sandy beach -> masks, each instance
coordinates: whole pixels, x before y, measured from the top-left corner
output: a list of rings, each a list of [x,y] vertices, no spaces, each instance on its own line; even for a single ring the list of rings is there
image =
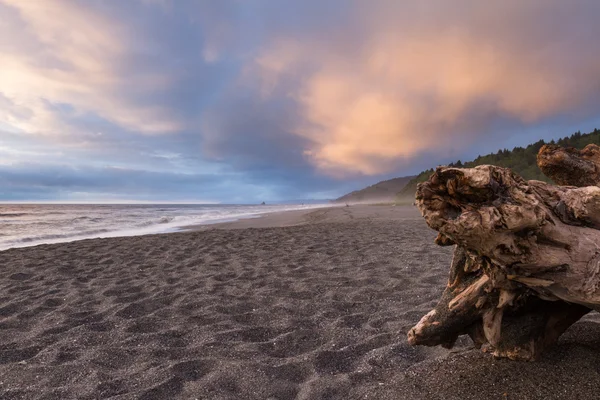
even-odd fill
[[[595,312],[573,326],[537,363],[520,363],[495,359],[472,348],[469,338],[461,338],[454,350],[408,346],[405,333],[435,304],[445,284],[452,251],[432,244],[436,233],[428,228],[414,207],[352,206],[276,214],[224,224],[196,227],[194,231],[157,235],[89,240],[0,251],[0,399],[482,399],[596,399],[600,390],[600,320]]]

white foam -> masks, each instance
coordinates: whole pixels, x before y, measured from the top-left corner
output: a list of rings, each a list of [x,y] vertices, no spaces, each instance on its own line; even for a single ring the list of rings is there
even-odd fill
[[[36,212],[23,213],[23,218],[12,217],[10,221],[3,221],[3,234],[0,238],[0,250],[14,248],[74,241],[87,239],[132,236],[175,232],[181,230],[184,226],[211,224],[226,222],[249,218],[255,218],[268,213],[320,208],[332,206],[326,203],[310,205],[234,206],[189,206],[183,207],[158,205],[138,207],[132,206],[89,206],[89,210],[84,206],[71,207],[61,205],[56,212],[57,206],[47,206],[48,210],[43,210],[43,206],[36,206]],[[2,213],[2,206],[0,206],[0,216]],[[17,206],[12,205],[12,211]]]

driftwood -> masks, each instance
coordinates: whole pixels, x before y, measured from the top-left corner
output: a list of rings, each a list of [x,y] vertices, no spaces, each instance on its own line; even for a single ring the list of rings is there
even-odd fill
[[[582,187],[599,185],[600,179],[600,147],[594,144],[590,144],[581,151],[573,148],[565,148],[555,145],[546,145],[541,148],[537,157],[537,164],[544,174],[550,178],[559,185],[566,185]]]
[[[538,164],[544,173],[557,183],[570,186],[555,186],[539,181],[525,181],[508,169],[486,165],[470,169],[438,168],[428,181],[418,186],[416,203],[429,226],[439,232],[436,242],[441,245],[456,245],[448,284],[436,308],[427,314],[408,334],[409,343],[414,344],[452,346],[459,335],[468,333],[477,345],[499,357],[532,361],[547,347],[553,344],[564,331],[592,309],[600,310],[600,188],[595,186],[600,180],[600,147],[591,145],[580,151],[545,145],[538,154]]]

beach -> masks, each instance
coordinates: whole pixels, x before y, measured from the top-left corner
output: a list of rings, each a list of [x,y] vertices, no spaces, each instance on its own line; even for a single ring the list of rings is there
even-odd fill
[[[190,227],[188,231],[164,234],[87,240],[0,251],[0,399],[476,399],[595,399],[600,388],[600,318],[594,312],[573,326],[537,362],[523,363],[495,359],[473,348],[470,339],[462,336],[454,349],[408,346],[406,332],[436,304],[446,282],[453,249],[434,245],[435,233],[412,206],[358,206],[284,212],[222,224]]]

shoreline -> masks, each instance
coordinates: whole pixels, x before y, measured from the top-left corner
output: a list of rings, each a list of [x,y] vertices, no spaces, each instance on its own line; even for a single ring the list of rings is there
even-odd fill
[[[0,249],[0,253],[6,250],[28,248],[44,245],[49,245],[99,239],[138,237],[153,235],[159,235],[218,229],[274,228],[279,227],[297,226],[314,223],[337,222],[343,222],[355,219],[377,220],[396,219],[399,215],[403,218],[421,218],[414,206],[406,205],[355,204],[347,208],[345,205],[334,204],[328,205],[307,206],[301,209],[274,211],[240,217],[230,220],[226,218],[222,220],[210,221],[199,224],[184,224],[161,229],[160,225],[140,229],[118,230],[95,235],[51,239],[29,243],[25,242],[11,247]]]
[[[347,207],[343,205],[336,205],[306,210],[296,210],[276,212],[260,215],[256,217],[212,224],[192,225],[186,226],[184,231],[205,231],[217,229],[249,229],[289,227],[320,223],[339,223],[362,220],[369,221],[386,221],[402,219],[422,219],[416,207],[409,205],[401,205],[358,204]]]
[[[85,240],[133,237],[151,235],[157,235],[174,233],[200,229],[203,227],[215,225],[230,224],[246,220],[258,219],[264,216],[290,212],[297,212],[300,214],[309,213],[314,210],[318,210],[335,206],[323,205],[307,205],[303,206],[297,205],[297,207],[303,207],[289,210],[268,211],[234,217],[225,217],[221,219],[211,220],[206,220],[198,224],[190,224],[189,222],[181,221],[176,223],[156,224],[145,227],[127,228],[98,233],[78,235],[67,237],[56,237],[27,241],[11,244],[10,247],[4,247],[0,248],[0,252],[11,249],[32,247],[51,244],[68,243]]]

